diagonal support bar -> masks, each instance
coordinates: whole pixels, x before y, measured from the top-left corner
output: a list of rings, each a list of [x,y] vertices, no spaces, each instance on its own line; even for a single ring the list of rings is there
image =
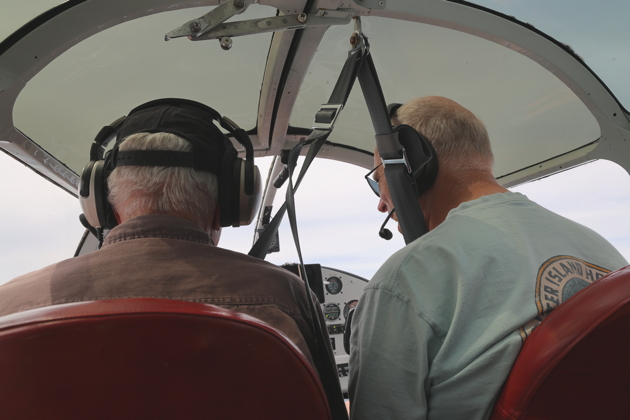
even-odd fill
[[[342,18],[334,17],[309,16],[305,14],[293,15],[279,16],[267,18],[225,23],[208,31],[202,35],[190,39],[194,41],[217,39],[224,37],[233,37],[270,32],[274,32],[299,29],[321,26],[344,25],[350,23],[351,16]]]
[[[245,11],[254,0],[229,0],[218,6],[199,18],[189,21],[173,31],[168,32],[165,36],[165,40],[167,41],[173,38],[185,37],[196,38],[217,27],[230,18]]]

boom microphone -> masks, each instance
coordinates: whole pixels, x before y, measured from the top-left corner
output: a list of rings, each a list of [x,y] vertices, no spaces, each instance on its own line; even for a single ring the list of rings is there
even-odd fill
[[[379,236],[384,239],[388,240],[392,239],[393,235],[391,231],[390,230],[385,228],[385,226],[394,213],[395,209],[392,209],[386,218],[379,231]]]

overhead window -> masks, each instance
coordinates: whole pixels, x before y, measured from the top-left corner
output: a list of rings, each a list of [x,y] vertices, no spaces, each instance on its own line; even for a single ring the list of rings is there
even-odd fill
[[[530,24],[559,41],[569,45],[602,80],[626,109],[630,109],[630,85],[627,78],[630,73],[630,55],[628,51],[630,40],[627,18],[630,14],[630,2],[623,0],[614,0],[601,2],[566,0],[504,1],[492,0],[472,0],[473,3],[492,9]]]
[[[451,98],[474,112],[487,126],[496,158],[495,175],[500,176],[565,153],[595,141],[600,137],[599,125],[587,108],[569,88],[546,69],[523,55],[488,40],[453,30],[410,21],[398,21],[377,17],[362,18],[364,33],[370,38],[371,50],[386,100],[390,102],[404,102],[416,96],[437,95]],[[345,60],[349,47],[350,27],[330,27],[322,41],[300,91],[291,121],[292,126],[310,127],[313,116],[319,105],[326,102]],[[356,84],[345,108],[341,114],[329,141],[372,151],[375,145],[372,125],[358,82]]]
[[[79,173],[88,159],[89,145],[102,126],[107,125],[140,104],[155,99],[169,97],[185,98],[203,102],[233,120],[244,129],[253,129],[256,125],[258,105],[262,80],[272,34],[267,33],[239,38],[230,51],[223,51],[216,40],[192,42],[182,38],[164,42],[164,34],[178,26],[207,12],[210,8],[195,8],[155,14],[123,23],[98,33],[69,49],[30,80],[17,99],[13,114],[16,127],[75,172]],[[245,19],[275,15],[277,9],[253,4],[241,17]]]

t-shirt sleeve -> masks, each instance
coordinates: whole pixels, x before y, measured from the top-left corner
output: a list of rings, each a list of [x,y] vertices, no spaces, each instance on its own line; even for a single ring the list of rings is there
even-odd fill
[[[428,347],[434,333],[430,325],[399,297],[383,289],[367,289],[361,299],[352,322],[349,389],[351,420],[382,419],[423,419],[427,418],[428,365]]]

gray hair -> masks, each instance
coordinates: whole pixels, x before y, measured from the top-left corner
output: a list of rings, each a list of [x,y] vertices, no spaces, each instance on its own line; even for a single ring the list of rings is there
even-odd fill
[[[494,159],[487,131],[485,125],[471,112],[457,103],[447,98],[433,96],[416,98],[406,103],[400,107],[392,121],[395,125],[404,124],[411,126],[426,137],[432,144],[438,156],[438,163],[450,166],[454,169],[492,169]]]
[[[126,166],[116,168],[108,178],[109,200],[115,210],[123,220],[147,214],[166,214],[179,215],[192,221],[208,231],[217,206],[218,194],[218,185],[217,176],[208,172],[182,167]],[[121,144],[118,150],[157,150],[192,151],[192,146],[188,141],[176,135],[168,133],[139,133],[128,136]]]

